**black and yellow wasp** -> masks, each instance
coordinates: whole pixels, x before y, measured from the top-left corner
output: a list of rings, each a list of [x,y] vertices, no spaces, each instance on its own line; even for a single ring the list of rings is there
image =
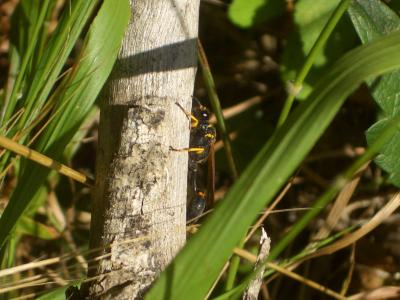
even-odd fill
[[[213,146],[216,140],[216,131],[213,125],[209,124],[210,116],[210,112],[198,99],[193,98],[192,110],[189,114],[179,103],[176,103],[191,121],[190,132],[190,140],[188,148],[176,149],[171,147],[172,150],[179,151],[185,151],[189,152],[189,185],[191,185],[193,189],[193,198],[189,203],[187,209],[187,219],[190,220],[202,214],[206,206],[207,201],[209,203],[213,202],[214,184],[214,163]],[[207,161],[208,163],[208,184],[204,185],[204,172],[203,167]]]

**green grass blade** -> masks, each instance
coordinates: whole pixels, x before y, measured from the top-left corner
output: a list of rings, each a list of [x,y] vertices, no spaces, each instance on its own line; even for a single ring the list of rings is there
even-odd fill
[[[12,18],[14,27],[16,22],[20,22],[19,25],[20,33],[13,35],[15,46],[14,50],[18,51],[21,58],[21,63],[19,67],[13,88],[9,99],[6,99],[5,105],[2,109],[5,115],[4,117],[2,113],[1,123],[3,123],[3,118],[7,121],[11,115],[18,101],[18,96],[22,91],[23,84],[29,73],[29,65],[32,64],[33,57],[37,44],[40,39],[39,36],[50,5],[50,0],[45,0],[41,5],[36,1],[22,1],[17,8],[15,13]]]
[[[375,156],[376,156],[379,151],[398,130],[400,123],[400,116],[395,117],[397,118],[392,119],[382,131],[382,133],[367,149],[364,154],[357,159],[346,171],[343,175],[339,176],[324,193],[324,194],[315,201],[312,208],[303,215],[292,227],[278,243],[278,244],[271,249],[268,260],[275,260],[279,255],[300,232],[318,215],[323,208],[325,208],[338,192],[349,182],[359,169]]]
[[[290,89],[279,118],[277,126],[281,126],[288,116],[296,96],[298,95],[293,91],[300,91],[304,80],[312,67],[317,56],[322,50],[326,43],[329,37],[342,16],[345,12],[349,4],[350,0],[342,0],[339,4],[326,24],[323,29],[317,40],[311,49],[306,59],[295,80],[294,80],[292,88]]]
[[[235,179],[238,177],[238,171],[233,154],[232,145],[226,125],[226,123],[222,113],[222,109],[220,103],[215,84],[206,54],[200,40],[198,40],[198,54],[200,65],[202,71],[203,79],[210,101],[212,108],[217,120],[217,125],[218,131],[224,144],[224,148],[228,164],[231,174],[232,178]]]
[[[78,0],[76,1],[67,1],[65,5],[64,12],[43,53],[40,57],[32,57],[32,53],[37,53],[41,52],[43,38],[39,33],[44,26],[43,22],[36,21],[33,30],[31,25],[21,26],[20,32],[16,33],[13,38],[15,40],[11,46],[11,54],[14,62],[22,65],[17,67],[18,75],[13,83],[12,75],[8,84],[13,84],[10,91],[6,91],[8,96],[5,101],[1,114],[1,125],[6,124],[11,117],[22,107],[24,112],[17,124],[9,128],[8,137],[12,137],[18,132],[30,125],[34,122],[41,113],[50,93],[59,77],[61,72],[68,57],[96,5],[96,1],[90,1]],[[53,0],[51,4],[45,4],[49,1],[44,2],[39,5],[40,1],[32,2],[24,1],[19,5],[21,6],[14,18],[20,19],[21,15],[29,14],[30,9],[37,10],[43,20],[54,2]],[[4,167],[8,164],[10,155],[7,153],[0,159],[0,168],[3,172]],[[25,44],[30,46],[30,51],[23,50]],[[20,142],[24,142],[25,136],[20,136]],[[30,64],[30,68],[23,67],[24,63]],[[25,22],[30,23],[30,15]],[[15,69],[13,65],[10,68]]]
[[[66,298],[66,297],[65,293],[68,288],[68,286],[64,286],[66,287],[60,287],[48,292],[45,294],[37,298],[37,300],[65,300]]]
[[[60,237],[60,234],[52,227],[50,227],[28,217],[23,217],[18,224],[16,231],[17,233],[22,234],[31,235],[39,238],[45,240],[53,240]]]
[[[40,114],[43,105],[54,85],[58,79],[66,61],[77,40],[94,9],[97,1],[91,1],[79,0],[77,1],[68,2],[67,6],[64,11],[63,15],[55,31],[52,35],[40,60],[36,65],[38,65],[34,75],[30,74],[33,79],[32,82],[25,82],[26,87],[26,91],[22,97],[18,102],[22,103],[26,111],[15,129],[20,129],[33,120]],[[7,121],[16,107],[16,97],[21,92],[17,83],[16,83],[11,96],[10,103],[5,112],[4,120]],[[19,74],[24,77],[27,74]]]
[[[126,26],[130,16],[130,8],[128,0],[118,1],[107,0],[103,4],[91,27],[73,72],[69,74],[60,85],[64,93],[56,93],[59,97],[52,121],[43,134],[36,145],[36,149],[53,158],[59,158],[89,112],[96,98],[108,76],[116,59]],[[4,245],[5,240],[28,205],[46,178],[50,171],[31,162],[26,162],[24,171],[14,192],[0,220],[0,245]]]
[[[238,243],[261,209],[270,202],[289,177],[299,165],[332,120],[347,96],[359,86],[363,80],[382,74],[400,67],[400,33],[396,33],[355,49],[340,59],[318,84],[308,100],[300,105],[265,145],[236,183],[232,187],[224,199],[205,223],[200,230],[188,243],[154,285],[147,295],[145,299],[162,299],[167,296],[171,299],[202,299],[208,292],[226,260],[231,256],[232,250]]]
[[[325,239],[314,243],[312,247],[307,247],[295,255],[288,259],[285,259],[278,264],[283,267],[287,267],[297,263],[303,259],[303,258],[317,250],[332,243],[341,237],[355,230],[357,226],[352,226]],[[247,288],[249,281],[250,276],[248,277],[233,289],[212,299],[215,300],[220,300],[227,299],[231,297],[238,297],[243,290]],[[264,278],[267,278],[276,273],[277,270],[269,269],[264,272]]]

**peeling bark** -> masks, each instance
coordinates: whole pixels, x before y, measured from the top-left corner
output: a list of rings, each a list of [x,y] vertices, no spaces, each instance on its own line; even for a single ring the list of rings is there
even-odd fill
[[[96,175],[96,183],[93,203],[90,245],[91,249],[103,249],[95,255],[105,255],[92,266],[88,277],[98,276],[89,284],[89,298],[141,299],[151,283],[173,258],[185,242],[187,171],[187,153],[169,151],[170,146],[181,148],[189,146],[189,121],[174,102],[178,102],[190,112],[197,61],[196,44],[198,21],[199,0],[131,0],[132,17],[115,67],[102,96]]]

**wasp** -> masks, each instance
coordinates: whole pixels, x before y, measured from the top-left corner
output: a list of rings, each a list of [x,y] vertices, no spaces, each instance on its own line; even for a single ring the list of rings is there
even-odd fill
[[[190,144],[189,148],[175,149],[172,150],[179,151],[188,151],[191,161],[197,164],[203,163],[208,159],[211,147],[215,143],[216,139],[216,132],[215,127],[209,124],[210,114],[207,108],[200,103],[195,97],[192,109],[192,113],[186,112],[185,110],[178,102],[176,103],[180,108],[187,116],[191,121],[191,125]]]
[[[207,191],[204,189],[198,188],[197,185],[199,180],[197,176],[196,176],[193,182],[193,188],[192,193],[189,193],[191,199],[188,205],[187,210],[187,220],[191,221],[191,220],[195,219],[201,215],[204,211],[206,207],[207,197]]]
[[[184,112],[190,121],[190,140],[188,148],[176,149],[171,147],[171,150],[178,151],[187,151],[189,154],[189,184],[193,187],[191,201],[188,206],[187,211],[187,219],[190,220],[202,214],[206,206],[206,202],[213,202],[214,182],[214,163],[213,146],[216,140],[216,129],[209,123],[210,115],[209,111],[198,99],[194,98],[193,99],[192,111],[189,113],[177,102],[178,107]],[[208,161],[208,185],[207,189],[200,186],[200,182],[204,182],[204,178],[203,166]]]

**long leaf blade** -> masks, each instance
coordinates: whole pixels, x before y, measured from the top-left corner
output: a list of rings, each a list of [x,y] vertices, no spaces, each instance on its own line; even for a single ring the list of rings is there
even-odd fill
[[[145,299],[161,299],[167,295],[171,299],[203,299],[223,265],[232,253],[232,249],[239,242],[258,213],[265,205],[269,203],[295,169],[301,162],[331,121],[347,96],[358,87],[363,80],[395,69],[400,67],[400,33],[396,33],[354,50],[342,58],[320,82],[316,87],[309,100],[301,104],[264,147],[256,157],[201,229],[199,233],[192,238],[186,246],[161,276],[147,295]]]
[[[37,149],[44,152],[47,156],[55,158],[60,157],[65,148],[88,113],[109,74],[116,59],[126,26],[130,16],[129,0],[119,1],[106,0],[103,4],[90,29],[81,57],[73,73],[65,79],[66,84],[60,84],[67,87],[59,100],[59,107],[64,108],[62,113],[57,108],[53,111],[56,114],[38,142]],[[12,195],[8,204],[0,219],[0,245],[4,245],[5,240],[43,183],[50,171],[31,162],[27,162],[17,187]]]

